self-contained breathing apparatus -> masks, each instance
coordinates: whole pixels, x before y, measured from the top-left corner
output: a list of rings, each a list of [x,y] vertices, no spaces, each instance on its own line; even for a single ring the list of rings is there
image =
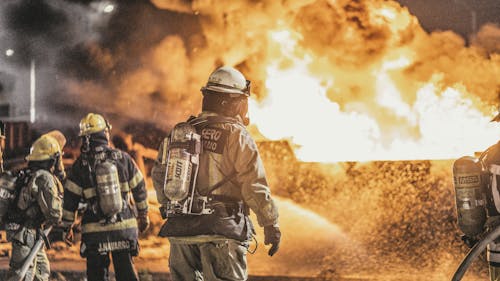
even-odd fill
[[[9,230],[18,229],[20,223],[25,219],[24,212],[20,212],[17,208],[17,203],[21,189],[25,186],[27,186],[32,175],[31,169],[27,168],[15,172],[7,171],[0,174],[0,224],[3,223],[8,222],[9,225],[4,226]]]
[[[165,208],[161,209],[163,219],[164,218],[186,215],[205,215],[214,213],[212,192],[234,178],[236,175],[235,171],[219,182],[208,188],[207,194],[200,194],[196,189],[196,182],[199,166],[199,157],[203,148],[201,139],[201,135],[197,133],[198,125],[202,127],[211,124],[220,122],[212,122],[205,119],[199,120],[192,118],[186,122],[182,122],[177,124],[172,131],[169,137],[165,138],[162,155],[161,164],[165,165],[166,169],[165,173],[164,192],[169,201]]]
[[[19,192],[17,182],[18,184],[18,177],[14,174],[9,171],[0,174],[0,223],[5,222],[6,216],[8,212],[12,206]]]
[[[176,125],[173,129],[169,137],[165,138],[165,142],[162,163],[166,165],[166,169],[164,187],[164,192],[169,201],[164,212],[163,216],[170,217],[181,215],[200,215],[213,213],[213,209],[207,208],[208,197],[197,194],[195,188],[199,165],[199,156],[201,152],[201,136],[196,132],[196,128],[188,122],[183,122]]]
[[[500,215],[500,166],[497,161],[498,157],[498,146],[493,146],[483,153],[479,159],[471,157],[463,157],[455,161],[453,168],[454,183],[456,196],[456,204],[458,216],[458,225],[461,231],[465,234],[462,239],[471,249],[457,269],[452,279],[453,281],[457,281],[461,280],[467,270],[472,263],[488,246],[487,259],[490,265],[499,263],[500,259],[498,238],[500,233],[500,226],[493,220],[487,222],[487,217],[495,217]]]
[[[90,202],[90,208],[95,214],[104,218],[104,223],[114,223],[121,220],[119,214],[122,210],[124,206],[119,179],[117,166],[115,161],[121,156],[112,151],[108,151],[104,149],[100,151],[95,151],[91,155],[90,142],[90,136],[86,134],[82,148],[82,164],[88,168],[88,175],[91,186],[96,188],[96,199]]]
[[[453,173],[458,225],[461,231],[468,237],[473,237],[483,232],[486,219],[486,200],[484,191],[485,189],[484,185],[487,185],[480,160],[473,157],[465,156],[455,161],[453,165]]]

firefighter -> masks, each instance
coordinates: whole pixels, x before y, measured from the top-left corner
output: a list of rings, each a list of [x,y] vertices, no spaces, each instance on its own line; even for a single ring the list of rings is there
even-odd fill
[[[500,225],[500,141],[490,147],[480,155],[478,159],[471,157],[463,157],[455,161],[453,170],[457,209],[458,215],[458,226],[464,234],[462,237],[464,243],[471,248],[488,233]],[[488,245],[487,250],[487,259],[489,263],[490,281],[500,281],[500,237]],[[492,122],[500,122],[500,113],[492,121]]]
[[[278,210],[271,196],[264,169],[256,144],[245,128],[248,123],[248,98],[250,94],[250,82],[236,69],[229,67],[220,67],[209,76],[207,84],[201,90],[203,97],[201,114],[175,126],[160,146],[158,157],[152,170],[152,178],[163,218],[168,218],[158,234],[163,237],[168,237],[170,244],[169,268],[173,280],[247,280],[246,254],[250,240],[255,232],[249,217],[249,208],[256,214],[259,225],[264,227],[265,245],[272,244],[268,253],[271,257],[278,251],[281,235],[278,223]]]
[[[19,280],[18,272],[25,262],[31,262],[26,260],[37,240],[42,239],[48,243],[42,231],[50,226],[57,226],[61,222],[62,212],[63,186],[56,175],[61,159],[61,147],[56,139],[48,135],[43,135],[33,143],[30,153],[27,157],[28,165],[18,176],[18,181],[20,188],[17,198],[9,211],[6,225],[7,239],[12,242],[12,251],[8,280]],[[49,281],[50,265],[43,246],[36,255],[31,266],[27,272],[24,280],[32,280]]]
[[[80,131],[79,135],[82,139],[81,154],[75,161],[69,172],[68,177],[64,186],[65,192],[63,208],[63,224],[68,227],[68,239],[71,239],[70,225],[74,222],[75,214],[82,199],[86,206],[82,216],[82,240],[80,250],[81,256],[87,259],[87,277],[89,281],[109,280],[110,254],[112,257],[116,280],[138,280],[138,276],[133,263],[132,257],[138,255],[138,232],[144,232],[149,226],[147,195],[143,176],[130,156],[121,150],[111,148],[109,144],[111,124],[99,114],[89,113],[80,121]],[[130,197],[131,192],[133,197],[133,203]]]

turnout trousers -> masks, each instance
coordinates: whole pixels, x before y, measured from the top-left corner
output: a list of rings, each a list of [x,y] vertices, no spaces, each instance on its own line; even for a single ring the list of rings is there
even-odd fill
[[[246,254],[248,246],[248,242],[242,242],[231,239],[224,239],[215,241],[198,243],[182,242],[174,242],[170,241],[170,251],[169,264],[171,276],[173,281],[216,281],[221,280],[230,281],[243,281],[248,279]]]
[[[36,229],[21,227],[17,233],[9,233],[8,236],[15,236],[12,238],[12,253],[9,265],[8,280],[17,280],[15,271],[21,268],[32,249],[36,241]],[[32,264],[25,275],[25,281],[49,281],[50,271],[50,264],[45,251],[45,246],[42,246],[36,255]]]
[[[87,255],[87,275],[88,281],[108,281],[109,279],[110,253],[112,257],[115,274],[116,281],[139,281],[138,275],[135,269],[131,253],[127,251],[117,251],[109,253],[103,254],[96,252],[89,252]]]

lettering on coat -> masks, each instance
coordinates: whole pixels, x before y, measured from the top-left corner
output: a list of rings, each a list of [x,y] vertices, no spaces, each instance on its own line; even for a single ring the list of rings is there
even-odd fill
[[[203,149],[214,153],[222,154],[225,147],[228,141],[229,131],[221,128],[209,127],[205,127],[207,128],[203,128],[201,132]]]

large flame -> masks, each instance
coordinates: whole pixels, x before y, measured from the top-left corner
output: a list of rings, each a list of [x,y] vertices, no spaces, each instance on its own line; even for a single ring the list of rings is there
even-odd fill
[[[337,81],[349,77],[349,73],[338,75],[335,66],[328,65],[312,52],[300,46],[301,35],[289,28],[285,28],[269,32],[270,46],[271,52],[279,55],[272,59],[266,67],[265,87],[268,94],[263,100],[251,100],[250,107],[253,122],[264,136],[272,140],[287,139],[298,146],[296,153],[301,160],[326,162],[347,161],[417,159],[449,159],[481,151],[498,140],[500,136],[500,131],[497,125],[489,122],[492,117],[479,110],[479,106],[465,96],[471,96],[463,85],[457,84],[447,87],[442,87],[442,75],[435,73],[427,83],[422,83],[411,93],[404,93],[399,89],[398,84],[410,82],[398,75],[412,64],[412,51],[405,48],[391,50],[378,63],[374,63],[370,71],[359,84],[374,84],[373,93],[361,93],[375,96],[371,103],[351,101],[343,109],[336,100],[336,96],[327,94],[329,90],[336,88]],[[382,8],[379,12],[383,18],[396,19],[395,11]],[[310,69],[317,69],[320,64],[323,72],[319,75]],[[378,116],[380,112],[384,112],[385,118]]]
[[[156,7],[167,9],[172,13],[159,13],[152,18],[153,11],[137,12],[134,6],[120,5],[117,16],[127,17],[120,29],[125,29],[126,22],[144,22],[148,25],[134,25],[128,38],[113,49],[90,44],[89,51],[108,76],[91,81],[79,78],[65,81],[68,100],[73,103],[76,97],[85,104],[120,115],[157,124],[166,130],[199,110],[201,97],[199,90],[212,70],[221,65],[231,65],[241,70],[252,83],[256,98],[252,101],[250,111],[251,119],[263,136],[269,139],[288,139],[296,145],[298,157],[303,160],[328,162],[345,161],[455,158],[481,151],[498,140],[500,130],[489,121],[495,112],[500,86],[500,55],[496,54],[497,27],[482,28],[470,47],[465,46],[464,39],[451,32],[425,32],[407,9],[395,1],[365,0],[216,1],[208,0],[187,1],[153,0]],[[151,46],[135,39],[137,34],[155,43]]]

